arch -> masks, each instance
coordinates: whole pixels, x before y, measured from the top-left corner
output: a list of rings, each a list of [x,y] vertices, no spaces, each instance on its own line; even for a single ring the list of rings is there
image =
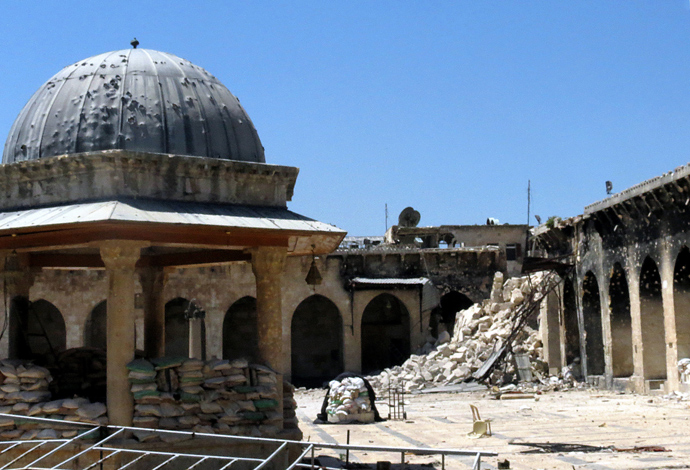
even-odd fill
[[[612,345],[612,372],[614,377],[629,377],[634,373],[632,334],[632,324],[628,283],[623,269],[620,263],[615,263],[609,281],[609,304]]]
[[[566,364],[571,364],[575,358],[579,358],[581,354],[580,347],[580,338],[577,314],[577,302],[573,279],[567,279],[564,281],[563,294],[563,320],[562,320],[564,344],[565,360]]]
[[[182,297],[178,297],[166,303],[165,308],[165,352],[166,356],[177,356],[190,357],[190,331],[188,315],[201,310],[197,304]],[[202,318],[201,323],[202,357],[201,359],[205,359],[206,344],[205,323]]]
[[[42,299],[32,302],[23,297],[18,297],[12,300],[10,315],[11,332],[10,349],[15,357],[23,359],[34,359],[38,364],[51,365],[55,363],[58,353],[66,349],[66,329],[64,320],[60,311],[50,302]]]
[[[103,300],[94,307],[87,318],[84,330],[84,344],[86,347],[97,348],[107,350],[107,300]]]
[[[343,327],[342,317],[336,304],[326,297],[319,295],[313,295],[300,302],[293,315],[291,325],[291,345],[292,383],[299,386],[317,387],[339,375],[343,370],[343,337],[342,333]]]
[[[661,289],[661,278],[655,262],[648,255],[643,262],[640,277],[640,307],[642,342],[644,375],[645,380],[663,380],[667,378],[664,317]]]
[[[583,290],[582,303],[585,334],[585,349],[587,361],[587,371],[588,375],[603,375],[605,371],[605,356],[604,352],[600,294],[597,280],[595,275],[589,270],[585,276],[583,282]]]
[[[259,358],[256,304],[256,299],[250,296],[245,296],[232,304],[227,311],[223,323],[223,358],[228,359],[233,359],[243,357],[251,361],[255,361]]]
[[[440,313],[442,321],[444,324],[446,329],[451,336],[453,335],[456,316],[458,312],[466,309],[473,305],[474,303],[468,296],[456,291],[451,291],[441,297],[440,304]]]
[[[676,259],[674,270],[674,303],[678,358],[690,358],[690,249],[685,245],[680,251]]]
[[[363,312],[361,328],[362,373],[368,373],[401,364],[410,356],[410,318],[408,310],[398,298],[391,294],[384,293],[377,296],[368,303]]]

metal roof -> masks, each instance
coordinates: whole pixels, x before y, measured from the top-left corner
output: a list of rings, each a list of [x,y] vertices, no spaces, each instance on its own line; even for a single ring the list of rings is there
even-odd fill
[[[100,202],[89,202],[0,213],[0,231],[55,226],[70,224],[102,222],[142,222],[168,224],[251,229],[280,230],[329,233],[344,235],[344,231],[332,225],[320,222],[292,212],[285,208],[256,206],[208,204],[200,203],[151,200],[112,200]]]
[[[222,83],[204,69],[174,55],[147,49],[128,49],[106,53],[82,60],[64,68],[39,88],[20,113],[11,129],[4,148],[3,163],[8,163],[76,153],[114,149],[196,156],[265,163],[264,151],[255,128],[239,101]]]

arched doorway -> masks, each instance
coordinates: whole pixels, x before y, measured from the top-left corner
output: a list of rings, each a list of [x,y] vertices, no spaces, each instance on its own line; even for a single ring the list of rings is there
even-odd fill
[[[195,303],[183,298],[176,298],[165,304],[165,350],[166,356],[177,356],[190,357],[190,331],[189,318],[197,312],[201,311],[200,307]],[[200,359],[205,359],[206,344],[205,323],[201,318],[201,334],[202,356]]]
[[[441,297],[440,304],[440,311],[441,319],[446,329],[451,336],[453,335],[455,321],[457,313],[468,308],[475,303],[470,298],[463,294],[456,291],[451,291]]]
[[[612,344],[612,368],[614,377],[628,377],[632,375],[634,370],[633,359],[632,332],[632,324],[630,308],[630,302],[628,285],[623,268],[620,263],[616,263],[613,268],[609,283],[610,317]]]
[[[655,262],[648,256],[644,261],[640,275],[640,308],[644,375],[646,380],[665,380],[667,376],[666,365],[665,330],[660,275]]]
[[[342,360],[342,320],[338,307],[329,299],[320,295],[312,295],[300,303],[293,314],[291,326],[291,346],[292,382],[298,386],[317,387],[332,379],[343,371]]]
[[[677,341],[678,359],[690,358],[690,251],[687,247],[683,247],[677,257],[674,270],[674,305]]]
[[[579,358],[581,354],[580,347],[580,338],[577,314],[577,303],[575,291],[572,278],[569,278],[564,281],[563,292],[563,318],[562,322],[565,354],[565,360],[566,364],[571,364],[575,358]]]
[[[86,347],[97,348],[107,350],[107,301],[105,300],[95,306],[89,315],[85,324],[84,337],[84,344]]]
[[[378,295],[368,304],[363,313],[361,330],[362,364],[362,373],[368,373],[401,364],[410,356],[410,322],[409,313],[406,307],[397,297],[387,293]]]
[[[258,338],[256,304],[256,299],[249,296],[245,296],[232,304],[226,313],[223,324],[223,359],[247,358],[250,362],[258,360]]]
[[[10,349],[15,357],[23,359],[33,359],[39,364],[50,366],[54,364],[58,354],[66,349],[66,329],[64,320],[60,311],[51,303],[43,299],[31,302],[24,298],[19,297],[12,300],[10,319],[12,333],[10,339]]]
[[[604,352],[600,294],[597,280],[593,272],[587,272],[583,281],[583,292],[582,301],[584,326],[586,335],[585,344],[587,360],[587,371],[588,375],[603,375],[605,371],[605,357]]]

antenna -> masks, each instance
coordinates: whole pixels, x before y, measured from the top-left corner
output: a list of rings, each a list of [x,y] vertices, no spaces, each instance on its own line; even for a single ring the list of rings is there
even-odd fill
[[[527,225],[531,224],[530,223],[530,216],[531,196],[531,182],[532,181],[528,180],[527,197]]]
[[[385,203],[385,233],[387,233],[388,227],[388,210],[387,203]]]

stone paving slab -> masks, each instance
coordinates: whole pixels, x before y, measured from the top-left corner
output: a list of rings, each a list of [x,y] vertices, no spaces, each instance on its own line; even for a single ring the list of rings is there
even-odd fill
[[[348,429],[351,434],[351,443],[387,446],[409,446],[483,450],[497,452],[500,456],[486,459],[482,468],[495,469],[499,460],[509,459],[512,469],[590,469],[594,470],[645,469],[690,469],[690,402],[669,401],[662,398],[595,390],[547,392],[534,399],[497,400],[487,392],[442,393],[406,395],[405,400],[408,420],[390,421],[366,425],[313,425],[312,421],[320,409],[325,390],[297,391],[298,416],[306,440],[345,443]],[[607,451],[593,452],[526,453],[536,448],[510,444],[515,442],[560,443],[605,447],[628,448],[638,446],[658,446],[668,448],[670,452],[627,453]],[[466,437],[473,427],[469,404],[477,405],[483,419],[491,419],[493,436],[477,439]],[[372,463],[382,459],[400,464],[400,454],[375,454],[353,451],[351,461]],[[406,462],[417,464],[433,464],[440,469],[440,456],[419,456],[407,455]],[[445,468],[454,469],[471,468],[471,458],[447,458]],[[387,416],[388,411],[383,399],[376,404],[382,416]]]

